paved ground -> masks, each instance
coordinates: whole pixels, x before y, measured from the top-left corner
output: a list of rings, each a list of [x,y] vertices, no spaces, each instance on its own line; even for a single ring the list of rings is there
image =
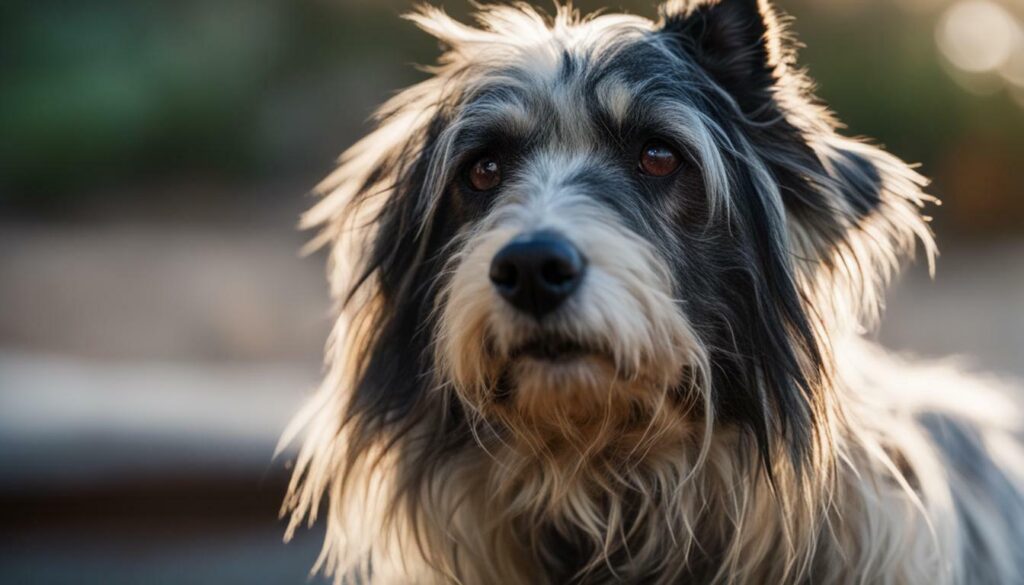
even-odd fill
[[[924,266],[917,266],[893,287],[879,337],[886,346],[910,353],[931,357],[960,356],[964,362],[982,370],[1005,374],[1024,382],[1024,241],[1005,241],[973,246],[951,244],[943,247],[934,280],[929,279]]]

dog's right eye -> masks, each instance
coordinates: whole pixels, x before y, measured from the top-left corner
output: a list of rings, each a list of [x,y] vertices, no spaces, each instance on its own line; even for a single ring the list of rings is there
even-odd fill
[[[645,144],[639,159],[639,169],[643,174],[654,177],[664,177],[672,174],[679,168],[682,159],[675,149],[659,140],[652,140]]]
[[[468,176],[468,181],[471,187],[477,191],[489,191],[497,187],[501,181],[501,168],[497,158],[488,155],[480,158],[469,167]]]

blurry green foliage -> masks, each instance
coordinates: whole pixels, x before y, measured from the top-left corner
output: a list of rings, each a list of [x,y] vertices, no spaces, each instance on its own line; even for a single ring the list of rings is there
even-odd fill
[[[370,51],[383,39],[400,39],[408,35],[379,33],[383,26],[398,27],[396,15],[378,13],[376,22],[327,3],[312,1],[187,0],[175,3],[157,0],[109,1],[40,0],[5,4],[0,22],[0,199],[41,206],[61,197],[86,194],[93,188],[135,180],[150,180],[181,173],[201,173],[237,179],[259,174],[268,164],[260,116],[269,92],[296,77],[322,74]],[[404,64],[399,55],[395,67]]]
[[[0,43],[5,59],[4,90],[0,95],[0,127],[4,127],[2,149],[5,179],[25,195],[38,196],[72,192],[104,181],[126,178],[136,173],[182,165],[212,165],[219,169],[238,169],[250,162],[253,146],[245,128],[259,84],[259,71],[272,49],[264,44],[267,20],[254,10],[223,10],[220,14],[183,3],[170,9],[157,2],[78,3],[69,1],[28,3],[6,9]]]

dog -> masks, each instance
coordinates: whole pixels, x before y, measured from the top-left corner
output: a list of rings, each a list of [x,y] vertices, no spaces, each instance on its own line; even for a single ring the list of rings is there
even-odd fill
[[[288,535],[325,513],[326,541],[317,567],[343,583],[405,584],[729,583],[1024,584],[1024,471],[1019,416],[994,383],[972,378],[945,364],[907,364],[863,338],[879,318],[885,286],[915,250],[931,263],[936,249],[925,213],[927,182],[908,165],[870,143],[840,136],[838,122],[814,96],[780,14],[763,0],[673,0],[659,8],[658,21],[619,13],[584,17],[566,6],[547,16],[525,5],[478,7],[477,25],[462,24],[436,8],[422,7],[407,17],[441,42],[443,54],[427,79],[397,94],[378,111],[375,130],[344,153],[301,225],[318,231],[311,248],[326,247],[338,318],[328,341],[324,385],[283,439],[301,440],[283,513],[291,517]]]

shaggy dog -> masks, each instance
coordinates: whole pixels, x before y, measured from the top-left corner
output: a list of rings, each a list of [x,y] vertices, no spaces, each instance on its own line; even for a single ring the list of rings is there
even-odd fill
[[[776,12],[762,0],[681,0],[662,6],[659,21],[613,14],[582,18],[567,7],[548,18],[523,5],[481,7],[474,28],[427,7],[409,17],[445,47],[429,79],[401,92],[380,109],[377,129],[346,152],[303,224],[320,231],[312,246],[327,246],[338,318],[327,348],[327,373],[321,391],[291,431],[304,435],[286,505],[294,529],[326,506],[327,539],[319,565],[340,582],[385,584],[780,583],[1018,584],[1024,582],[1024,459],[1014,437],[1019,419],[995,392],[945,366],[903,364],[859,337],[878,317],[884,286],[919,245],[931,262],[935,248],[921,208],[933,199],[923,193],[924,178],[878,147],[838,135],[836,121],[814,97]]]

